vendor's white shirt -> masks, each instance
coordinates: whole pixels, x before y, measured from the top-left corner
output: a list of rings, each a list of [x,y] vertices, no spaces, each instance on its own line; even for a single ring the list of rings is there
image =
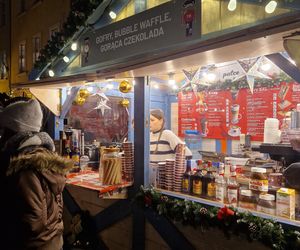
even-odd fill
[[[164,130],[161,135],[160,139],[158,142],[160,132],[151,132],[150,135],[150,161],[151,163],[164,162],[168,159],[175,159],[175,150],[177,145],[180,144],[184,143],[183,141],[170,130]],[[192,156],[192,152],[186,147],[186,156]],[[158,145],[157,151],[155,154],[156,148]]]

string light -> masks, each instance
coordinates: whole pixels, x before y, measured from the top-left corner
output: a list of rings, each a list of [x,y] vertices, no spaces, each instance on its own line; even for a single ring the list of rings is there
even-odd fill
[[[65,63],[68,63],[70,60],[68,56],[64,56],[63,59]]]
[[[230,0],[228,4],[228,10],[230,11],[234,11],[236,9],[237,5],[237,0]]]
[[[75,51],[77,50],[77,46],[78,47],[76,42],[74,42],[75,43],[72,43],[71,48],[74,52]]]
[[[48,74],[50,77],[54,77],[55,74],[54,71],[50,69],[48,72]]]
[[[277,2],[273,0],[271,1],[266,5],[265,10],[266,13],[270,14],[274,12],[277,6]]]
[[[109,15],[111,18],[112,19],[116,19],[117,16],[115,12],[114,11],[111,11],[110,10]]]

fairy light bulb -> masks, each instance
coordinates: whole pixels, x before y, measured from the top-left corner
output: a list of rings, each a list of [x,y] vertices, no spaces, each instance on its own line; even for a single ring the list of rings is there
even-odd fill
[[[237,5],[237,1],[235,0],[230,0],[228,4],[228,10],[230,11],[234,11],[236,9]]]
[[[274,12],[277,6],[277,2],[273,0],[271,1],[266,5],[265,10],[266,13],[270,14]]]

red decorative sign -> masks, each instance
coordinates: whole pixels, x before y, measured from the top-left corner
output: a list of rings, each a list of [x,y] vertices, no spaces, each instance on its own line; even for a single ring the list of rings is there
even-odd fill
[[[251,135],[251,140],[258,141],[263,141],[264,125],[265,119],[271,117],[279,119],[281,123],[287,112],[295,108],[300,101],[300,84],[296,83],[288,83],[282,82],[278,86],[270,87],[264,87],[254,88],[254,94],[247,88],[236,90],[221,90],[193,93],[194,92],[179,93],[178,97],[179,107],[179,136],[184,137],[186,130],[197,130],[204,138],[221,139],[238,139],[241,133]]]

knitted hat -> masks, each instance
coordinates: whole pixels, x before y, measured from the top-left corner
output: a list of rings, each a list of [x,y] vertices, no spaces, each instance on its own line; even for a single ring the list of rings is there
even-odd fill
[[[8,128],[16,132],[39,132],[41,128],[42,124],[43,115],[40,104],[37,100],[31,99],[28,101],[20,101],[10,104],[1,110],[0,111],[0,127]]]

